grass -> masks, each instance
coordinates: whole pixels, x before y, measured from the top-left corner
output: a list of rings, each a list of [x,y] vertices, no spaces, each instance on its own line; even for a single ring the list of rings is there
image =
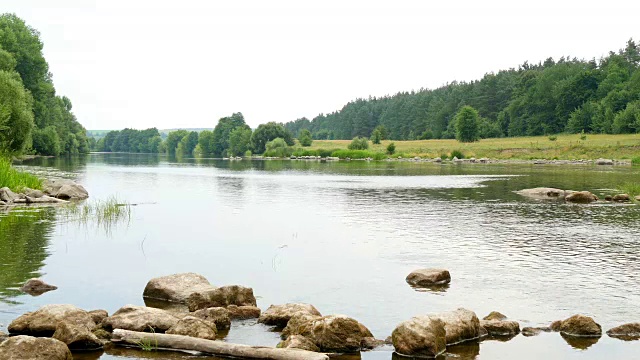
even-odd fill
[[[107,230],[117,223],[126,221],[129,222],[131,217],[131,205],[127,203],[121,203],[116,197],[112,197],[107,200],[81,204],[72,203],[61,208],[61,216],[67,221],[82,223],[86,225],[91,221],[95,221],[98,226],[102,226]]]
[[[636,196],[640,195],[640,183],[636,182],[627,182],[623,184],[618,186],[618,190],[622,192],[623,193],[628,194],[633,200]]]
[[[636,156],[638,157],[633,157],[631,163],[632,161],[632,165],[640,165],[640,156]]]
[[[153,335],[153,339],[146,337],[140,339],[135,343],[144,351],[153,351],[157,349],[158,348],[158,344],[157,339]],[[155,330],[151,327],[150,326],[151,334],[155,335]]]
[[[456,150],[462,152],[466,158],[481,158],[525,160],[538,159],[561,159],[565,160],[606,158],[619,159],[633,159],[634,164],[640,165],[640,134],[622,134],[618,135],[600,134],[590,134],[586,140],[581,140],[582,134],[559,134],[553,136],[553,140],[546,136],[484,139],[471,143],[463,143],[450,139],[404,141],[393,140],[396,146],[396,154],[393,156],[412,157],[416,156],[434,158],[445,154],[449,155]],[[311,147],[307,151],[346,149],[352,140],[314,140]],[[386,140],[378,144],[371,144],[369,151],[373,153],[385,153],[387,145],[392,141]]]
[[[0,187],[7,187],[16,192],[21,192],[26,187],[33,189],[42,189],[42,180],[34,175],[24,172],[19,171],[12,167],[11,161],[5,158],[0,158]]]

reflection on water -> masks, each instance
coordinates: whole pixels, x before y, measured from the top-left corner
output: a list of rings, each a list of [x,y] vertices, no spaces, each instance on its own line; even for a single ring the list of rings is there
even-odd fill
[[[55,212],[49,208],[20,208],[5,212],[0,214],[0,264],[2,265],[0,273],[0,302],[13,302],[12,298],[21,294],[19,289],[28,279],[41,276],[41,269],[48,254],[47,248],[49,239],[54,228],[54,220]]]
[[[635,320],[640,279],[640,207],[616,204],[570,205],[561,202],[529,200],[513,192],[520,189],[541,186],[591,191],[603,198],[611,189],[640,175],[639,167],[572,167],[517,165],[445,165],[405,162],[225,161],[210,159],[172,159],[162,155],[94,154],[66,165],[65,160],[40,160],[26,165],[49,171],[39,165],[55,166],[67,176],[77,177],[88,189],[92,200],[114,196],[135,204],[129,225],[115,226],[110,236],[54,221],[53,213],[44,224],[32,219],[26,227],[42,228],[43,237],[31,236],[33,244],[22,252],[4,245],[13,240],[0,217],[2,264],[24,257],[31,266],[13,266],[16,278],[0,282],[4,301],[15,301],[15,287],[38,272],[54,276],[59,289],[38,298],[19,298],[23,305],[8,305],[10,312],[0,311],[0,323],[6,326],[16,315],[48,303],[72,303],[87,309],[105,308],[111,313],[126,304],[143,305],[142,290],[149,278],[188,270],[205,275],[215,286],[238,284],[253,287],[261,308],[284,302],[309,302],[325,314],[346,314],[362,322],[379,338],[387,338],[397,324],[414,316],[465,307],[473,310],[481,317],[496,309],[525,326],[540,326],[578,313],[593,316],[605,329]],[[568,342],[557,334],[543,334],[529,338],[518,336],[506,342],[500,340],[450,347],[442,359],[478,360],[560,358],[600,359],[633,357],[637,344],[604,337],[594,344]],[[238,343],[273,346],[279,342],[279,332],[253,321],[235,322],[223,340]],[[426,267],[448,268],[453,279],[447,288],[424,291],[413,290],[404,280],[409,271]],[[117,348],[90,359],[144,358],[155,354]],[[392,348],[384,347],[373,351],[339,357],[343,359],[392,359]],[[185,359],[190,357],[166,353],[164,358]]]
[[[561,333],[562,338],[573,348],[581,350],[585,350],[594,345],[600,340],[600,337],[581,337],[569,336]]]

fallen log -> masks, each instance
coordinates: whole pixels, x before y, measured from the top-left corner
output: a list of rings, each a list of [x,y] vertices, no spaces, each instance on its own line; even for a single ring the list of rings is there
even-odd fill
[[[130,345],[142,346],[141,344],[157,348],[180,350],[190,350],[225,357],[253,359],[280,360],[329,360],[329,357],[325,354],[296,349],[285,349],[234,344],[216,340],[209,340],[179,335],[156,333],[150,333],[138,332],[120,329],[114,329],[112,341],[115,343],[124,343]]]

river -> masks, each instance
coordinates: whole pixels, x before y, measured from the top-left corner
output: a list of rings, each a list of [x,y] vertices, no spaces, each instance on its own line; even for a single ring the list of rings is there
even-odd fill
[[[205,276],[215,285],[237,284],[253,288],[260,308],[288,302],[310,302],[324,314],[346,314],[365,324],[377,338],[387,338],[398,323],[417,315],[468,307],[482,317],[495,309],[526,326],[544,326],[577,313],[593,316],[604,330],[627,322],[640,321],[640,206],[615,204],[575,205],[551,201],[535,201],[516,195],[513,190],[540,186],[591,191],[603,197],[624,181],[640,181],[640,167],[474,164],[459,165],[406,162],[229,161],[201,159],[171,159],[159,155],[93,154],[83,158],[36,159],[24,164],[25,169],[44,175],[74,178],[88,189],[91,202],[115,196],[133,205],[130,220],[106,226],[65,221],[55,208],[21,209],[0,213],[0,331],[16,317],[46,304],[70,303],[85,309],[104,309],[112,313],[125,304],[145,305],[141,294],[149,278],[181,272],[196,272]],[[567,341],[557,333],[544,333],[534,337],[517,336],[509,341],[489,341],[450,348],[444,359],[630,359],[638,357],[640,344],[602,336],[598,341]],[[413,269],[439,266],[451,271],[451,286],[441,291],[415,291],[404,280]],[[230,342],[275,346],[279,334],[253,320],[235,323],[225,339]],[[103,353],[81,354],[74,359],[187,359],[177,355],[115,349]],[[21,293],[16,289],[30,277],[40,277],[60,288],[35,298]],[[393,348],[388,346],[342,359],[392,359]]]

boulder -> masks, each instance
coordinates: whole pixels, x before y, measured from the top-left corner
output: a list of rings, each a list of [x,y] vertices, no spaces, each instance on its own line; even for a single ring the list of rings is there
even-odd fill
[[[527,337],[536,336],[540,334],[542,332],[547,332],[551,331],[551,327],[523,327],[521,331],[522,335]]]
[[[19,289],[23,292],[33,296],[38,296],[43,294],[49,291],[56,290],[58,286],[51,285],[44,282],[43,280],[35,278],[31,278]]]
[[[180,273],[166,276],[158,277],[151,279],[147,284],[143,292],[143,297],[153,299],[172,302],[185,303],[191,294],[215,289],[204,276],[194,273]]]
[[[310,340],[323,352],[353,352],[361,350],[364,338],[373,337],[370,331],[363,325],[354,319],[343,315],[332,315],[319,318],[306,323],[298,328],[300,334]]]
[[[518,194],[527,197],[539,199],[563,199],[567,195],[565,190],[554,188],[542,187],[537,188],[525,189],[514,192]]]
[[[519,323],[515,321],[499,320],[481,320],[479,325],[487,331],[489,335],[494,336],[514,336],[521,332],[520,331]]]
[[[318,315],[312,315],[306,312],[299,312],[292,315],[281,333],[281,338],[285,339],[291,335],[300,334],[302,330],[304,325],[306,325],[312,321],[322,318]]]
[[[14,193],[7,187],[3,187],[1,188],[0,189],[0,200],[7,203],[11,203],[20,198],[19,194]]]
[[[503,314],[502,313],[495,311],[493,311],[483,318],[483,320],[505,320],[508,318]]]
[[[229,316],[229,312],[227,309],[220,307],[213,307],[195,311],[192,316],[214,324],[217,330],[225,330],[229,329],[231,325],[231,321]]]
[[[596,160],[595,159],[595,164],[598,165],[614,165],[614,161],[611,159],[606,159],[600,158]]]
[[[419,269],[412,272],[406,277],[406,282],[412,286],[419,287],[423,287],[436,286],[441,285],[448,284],[451,280],[450,274],[448,270],[442,269],[429,268],[427,269]]]
[[[261,311],[258,307],[254,306],[245,306],[229,305],[226,309],[228,310],[230,319],[234,320],[235,319],[239,320],[256,318],[260,318]]]
[[[277,345],[278,348],[282,348],[299,349],[316,352],[320,352],[320,348],[312,341],[304,336],[298,335],[293,335],[282,341]]]
[[[213,322],[205,321],[199,318],[191,316],[186,316],[165,332],[171,334],[187,336],[211,340],[215,340],[216,338],[217,331]]]
[[[458,309],[453,311],[445,312],[434,315],[440,319],[444,324],[446,335],[446,345],[452,345],[479,338],[480,336],[480,322],[475,313],[474,312],[463,308]]]
[[[565,196],[565,200],[569,202],[578,203],[590,203],[598,200],[597,196],[588,191],[577,191]]]
[[[42,360],[73,360],[72,354],[66,344],[58,340],[50,338],[46,338],[32,337],[23,335],[11,337],[0,344],[0,359],[7,360],[31,360],[35,359]]]
[[[612,201],[619,202],[627,202],[631,201],[631,197],[627,194],[618,194],[612,197]]]
[[[64,343],[72,350],[94,350],[101,349],[103,345],[102,341],[94,334],[93,334],[91,329],[83,325],[77,325],[69,323],[65,321],[61,321],[58,325],[55,332],[52,337]]]
[[[79,326],[83,326],[92,330],[96,325],[89,313],[72,305],[47,305],[34,312],[27,313],[17,318],[9,325],[8,329],[11,334],[42,336],[50,337],[54,334],[60,322],[64,321],[72,325]]]
[[[427,357],[434,358],[443,353],[446,349],[446,333],[443,321],[437,317],[426,315],[428,316],[419,316],[403,322],[396,327],[392,334],[392,342],[396,352],[402,355],[408,356]]]
[[[225,286],[211,290],[200,291],[190,294],[187,300],[187,304],[190,312],[211,307],[226,307],[230,305],[245,306],[255,306],[257,305],[255,297],[251,288],[234,285],[230,286]]]
[[[636,195],[634,199],[639,202],[640,202],[640,195],[637,196]]]
[[[4,333],[5,332],[0,331],[0,343],[1,343],[8,338],[8,334]]]
[[[57,198],[67,200],[71,199],[76,200],[80,200],[88,198],[88,193],[83,186],[78,184],[71,180],[67,179],[55,179],[51,180],[45,180],[43,184],[43,189],[44,193]]]
[[[565,335],[579,337],[601,337],[602,332],[601,326],[590,317],[578,314],[570,317],[570,318],[557,322],[552,323],[551,330],[558,331]]]
[[[125,305],[109,317],[103,320],[102,324],[107,330],[114,329],[120,329],[143,332],[158,332],[163,333],[178,323],[179,319],[167,311],[159,309],[147,307],[131,305]]]
[[[104,319],[108,317],[108,312],[105,310],[93,310],[88,312],[92,319],[96,324],[100,324]]]
[[[22,191],[27,197],[34,198],[40,198],[44,196],[45,196],[44,192],[40,190],[27,188],[25,187]]]
[[[268,325],[274,325],[278,327],[284,328],[295,313],[304,313],[309,315],[322,316],[318,310],[313,305],[301,303],[289,303],[282,305],[272,305],[265,311],[261,315],[258,320],[258,322]]]
[[[629,323],[618,326],[611,329],[607,331],[607,335],[611,337],[620,338],[626,340],[635,340],[640,339],[640,321],[635,323]]]
[[[1,200],[0,201],[0,206],[6,206],[7,204],[7,203]]]

